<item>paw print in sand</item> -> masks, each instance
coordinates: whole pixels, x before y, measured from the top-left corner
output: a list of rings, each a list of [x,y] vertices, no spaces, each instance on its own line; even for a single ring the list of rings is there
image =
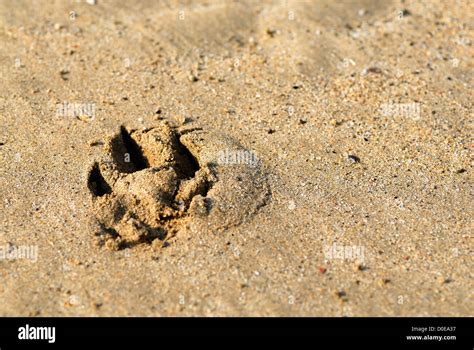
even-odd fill
[[[95,215],[95,231],[100,243],[115,250],[157,240],[162,241],[176,235],[182,227],[192,224],[203,229],[217,230],[237,225],[249,218],[269,200],[270,194],[268,184],[259,164],[219,164],[218,155],[223,150],[241,151],[245,149],[231,138],[218,133],[206,132],[199,128],[189,129],[177,129],[163,121],[156,127],[143,130],[130,130],[122,126],[117,134],[108,139],[102,157],[92,165],[88,173],[88,187],[92,195],[92,205]]]

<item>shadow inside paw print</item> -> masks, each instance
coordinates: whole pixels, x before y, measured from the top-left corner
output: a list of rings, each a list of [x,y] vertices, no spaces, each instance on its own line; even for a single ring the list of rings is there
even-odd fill
[[[124,127],[107,142],[105,149],[106,156],[93,164],[88,177],[88,186],[93,198],[93,205],[98,226],[97,234],[100,243],[114,249],[130,247],[157,239],[162,240],[175,234],[189,213],[205,213],[209,210],[206,196],[216,179],[210,166],[200,166],[198,161],[180,141],[180,134],[168,124],[164,123],[158,127],[142,130],[128,130]]]

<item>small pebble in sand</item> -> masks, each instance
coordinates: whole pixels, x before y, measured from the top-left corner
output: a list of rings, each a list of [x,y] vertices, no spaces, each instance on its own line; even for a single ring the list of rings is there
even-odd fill
[[[104,145],[104,142],[100,140],[94,140],[89,142],[89,146],[93,147],[94,146]]]
[[[180,125],[185,125],[188,120],[185,116],[179,115],[174,116],[173,119],[176,120],[174,121]]]
[[[443,285],[446,284],[451,283],[453,280],[451,278],[447,278],[442,276],[439,276],[437,280],[439,284]]]
[[[97,4],[97,0],[86,0],[86,2],[90,5],[96,5]]]
[[[290,210],[294,210],[296,207],[296,205],[294,201],[290,200],[288,205],[288,209]]]
[[[269,29],[271,28],[267,29],[266,33],[272,38],[276,35],[274,34],[277,34],[277,30],[273,29]]]
[[[382,286],[386,286],[387,284],[391,283],[391,280],[387,278],[382,278],[384,279],[379,280],[379,285]]]
[[[383,73],[381,69],[378,67],[372,66],[374,67],[365,68],[362,72],[361,74],[364,76],[370,73],[377,74],[381,74]]]
[[[403,17],[410,16],[411,16],[411,12],[409,10],[405,9],[404,9],[400,11],[400,13]]]
[[[363,264],[359,264],[361,263],[355,265],[355,270],[358,271],[366,271],[368,269],[367,266],[366,266]]]
[[[94,118],[94,117],[87,115],[80,115],[76,117],[77,119],[87,123],[93,120]]]
[[[62,69],[60,72],[61,79],[64,79],[62,80],[67,81],[69,78],[69,74],[70,72],[66,69]]]
[[[360,163],[360,158],[358,156],[354,155],[348,155],[347,157],[350,162],[355,163]]]
[[[348,301],[348,297],[346,292],[344,290],[340,290],[335,292],[336,296],[344,302]]]

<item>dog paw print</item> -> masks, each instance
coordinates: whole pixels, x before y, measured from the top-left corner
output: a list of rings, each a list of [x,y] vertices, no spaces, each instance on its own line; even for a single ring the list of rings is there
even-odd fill
[[[131,130],[122,126],[118,132],[107,140],[104,149],[104,153],[91,167],[88,173],[88,185],[92,198],[92,206],[95,216],[95,232],[101,244],[114,249],[119,249],[152,242],[156,240],[163,241],[176,235],[182,227],[190,223],[212,230],[217,230],[240,224],[251,216],[270,199],[270,190],[260,164],[255,158],[248,157],[248,152],[234,140],[222,134],[204,131],[200,128],[188,129],[178,129],[163,121],[158,126],[142,130]],[[235,157],[229,161],[229,154],[247,155],[247,162],[235,161]]]

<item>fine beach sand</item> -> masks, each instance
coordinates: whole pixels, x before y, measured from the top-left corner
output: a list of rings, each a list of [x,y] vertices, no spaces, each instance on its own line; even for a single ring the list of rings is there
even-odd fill
[[[467,0],[400,1],[396,0],[232,1],[153,1],[97,0],[95,4],[72,0],[0,0],[0,316],[473,316],[473,196],[472,161],[474,156],[473,113],[474,2]]]

